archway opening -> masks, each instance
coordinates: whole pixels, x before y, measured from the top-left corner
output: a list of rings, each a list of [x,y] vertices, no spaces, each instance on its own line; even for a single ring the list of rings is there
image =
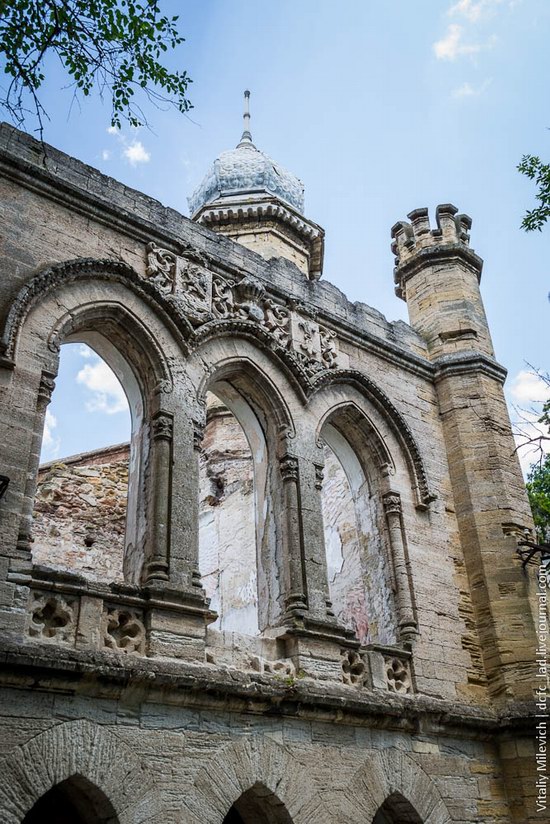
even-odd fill
[[[262,784],[256,784],[251,788],[243,793],[232,806],[224,819],[223,824],[292,824],[292,820],[285,806],[276,795]]]
[[[397,634],[395,605],[393,598],[385,520],[380,498],[379,479],[368,438],[361,430],[362,422],[347,410],[341,410],[326,420],[321,429],[320,437],[323,444],[325,464],[322,491],[322,505],[329,591],[335,614],[340,623],[354,631],[361,643],[395,644]]]
[[[146,522],[143,507],[138,507],[138,497],[143,491],[149,428],[144,424],[142,393],[132,369],[115,347],[99,333],[89,331],[69,338],[61,348],[59,368],[56,384],[46,416],[33,520],[32,562],[55,569],[79,573],[92,580],[139,582]]]
[[[423,824],[422,820],[414,808],[407,799],[399,793],[395,792],[385,800],[378,810],[373,819],[372,824]]]
[[[118,818],[112,805],[104,793],[92,783],[80,775],[75,775],[55,785],[48,791],[41,796],[24,818],[22,824],[79,824],[118,824]]]
[[[259,631],[258,611],[257,540],[257,524],[254,462],[249,439],[252,435],[247,433],[227,404],[215,393],[207,392],[207,420],[201,451],[199,469],[199,564],[203,586],[218,617],[212,628],[216,630],[235,632],[247,635],[256,635]],[[226,386],[217,389],[223,397],[238,401],[238,397]]]

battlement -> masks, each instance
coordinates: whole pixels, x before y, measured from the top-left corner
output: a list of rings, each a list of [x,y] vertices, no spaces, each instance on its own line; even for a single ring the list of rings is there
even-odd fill
[[[415,209],[407,215],[411,222],[398,221],[392,228],[391,232],[393,240],[391,248],[396,257],[396,267],[402,266],[419,251],[428,247],[438,247],[442,245],[452,245],[461,244],[468,248],[470,238],[469,234],[472,224],[471,218],[465,214],[458,214],[458,208],[451,204],[441,204],[436,207],[436,218],[437,228],[431,229],[428,208]]]

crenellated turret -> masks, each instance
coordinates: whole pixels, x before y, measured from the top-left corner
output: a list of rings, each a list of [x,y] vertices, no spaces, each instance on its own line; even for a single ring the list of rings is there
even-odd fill
[[[522,533],[532,525],[502,387],[507,372],[494,361],[493,349],[479,287],[483,262],[468,245],[472,220],[449,203],[436,207],[436,228],[431,229],[427,208],[411,211],[408,222],[397,222],[392,230],[392,250],[396,256],[395,277],[397,294],[407,302],[411,325],[426,339],[434,369],[435,387],[446,446],[454,503],[489,688],[491,696],[508,699],[529,698],[533,682],[532,651],[535,640],[534,625],[527,613],[529,598],[525,577],[514,559],[515,544],[509,535]]]
[[[483,260],[469,247],[471,219],[467,214],[458,214],[458,209],[451,204],[442,204],[436,208],[436,228],[431,228],[427,208],[416,209],[408,215],[410,222],[397,222],[392,229],[392,250],[396,257],[394,275],[397,295],[407,302],[411,325],[426,338],[432,359],[451,353],[469,350],[493,357],[493,349],[479,289]]]

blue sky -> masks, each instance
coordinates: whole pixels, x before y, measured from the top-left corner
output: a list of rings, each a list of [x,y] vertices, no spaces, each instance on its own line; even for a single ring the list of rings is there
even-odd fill
[[[525,362],[548,370],[548,269],[550,226],[543,233],[525,234],[519,227],[523,212],[534,205],[534,186],[515,170],[523,153],[538,154],[550,161],[550,100],[549,0],[432,0],[381,2],[370,0],[279,0],[275,4],[250,0],[203,0],[183,3],[163,2],[166,12],[179,13],[186,42],[169,60],[194,78],[189,92],[194,108],[186,118],[173,111],[147,110],[152,129],[108,131],[110,108],[96,97],[76,105],[55,62],[51,61],[42,99],[51,117],[44,139],[112,176],[187,214],[186,199],[219,152],[235,145],[241,133],[242,89],[251,88],[252,132],[256,145],[302,178],[306,187],[306,214],[326,228],[325,278],[339,286],[351,300],[361,300],[383,311],[389,319],[407,319],[406,305],[393,295],[390,227],[414,208],[452,202],[473,217],[472,246],[485,260],[482,291],[499,361],[509,369],[509,396],[522,405],[541,392],[527,374]],[[76,377],[93,359],[73,347],[58,381],[61,405],[54,396],[51,412],[58,424],[52,428],[55,451],[60,455],[123,438],[125,413],[103,409],[92,400],[97,391]],[[71,433],[65,418],[80,420]],[[71,402],[75,411],[63,412]]]

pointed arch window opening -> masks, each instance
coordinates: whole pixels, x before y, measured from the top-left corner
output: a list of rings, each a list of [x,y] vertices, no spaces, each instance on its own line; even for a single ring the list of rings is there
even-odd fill
[[[367,478],[362,464],[354,448],[336,425],[336,421],[326,421],[321,430],[325,461],[324,476],[321,494],[329,592],[335,614],[340,623],[354,631],[361,644],[394,645],[397,638],[397,616],[391,588],[391,573],[386,564],[387,552],[384,547],[385,527],[377,489],[372,488],[372,479]]]
[[[277,600],[278,582],[272,565],[264,556],[272,557],[275,540],[275,527],[272,511],[267,443],[259,418],[247,399],[229,381],[221,380],[212,385],[207,395],[207,422],[200,460],[199,564],[204,588],[219,619],[211,626],[214,630],[235,632],[244,635],[258,636],[272,621],[273,603]]]
[[[92,580],[140,582],[146,527],[144,508],[138,504],[144,493],[149,437],[149,428],[145,420],[142,390],[129,363],[107,338],[94,330],[66,336],[60,351],[60,358],[64,357],[65,346],[76,345],[89,347],[93,354],[95,368],[105,364],[113,374],[127,405],[128,426],[125,434],[130,436],[111,457],[108,448],[90,449],[83,431],[79,453],[93,453],[64,463],[62,456],[49,461],[39,472],[32,527],[33,541],[31,550],[33,562],[50,568],[79,573]],[[113,377],[99,368],[94,385],[101,390],[98,378]],[[52,418],[47,413],[43,438],[48,436]],[[60,389],[65,394],[58,380],[52,395],[54,401]],[[55,438],[63,434],[56,428]]]

